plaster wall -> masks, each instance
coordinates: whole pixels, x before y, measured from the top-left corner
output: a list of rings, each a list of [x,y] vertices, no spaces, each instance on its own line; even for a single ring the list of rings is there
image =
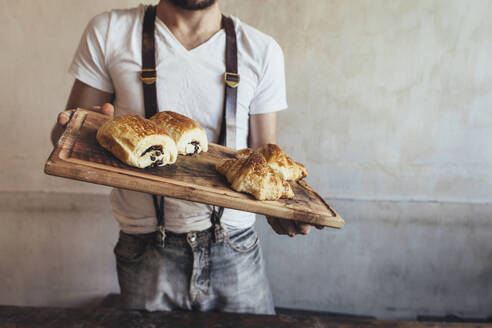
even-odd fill
[[[492,136],[492,65],[488,64],[492,47],[492,1],[483,0],[383,1],[273,0],[220,0],[222,10],[275,37],[285,52],[289,109],[279,114],[278,143],[295,159],[306,164],[310,172],[308,182],[336,207],[347,222],[343,230],[317,231],[308,237],[288,238],[272,235],[261,217],[258,223],[276,302],[281,306],[391,317],[411,317],[422,313],[441,315],[448,313],[479,317],[490,315],[492,289],[491,246],[492,147],[488,144]],[[118,290],[111,251],[118,233],[107,204],[107,188],[43,175],[42,169],[51,149],[49,134],[57,114],[64,106],[73,81],[66,71],[88,20],[101,11],[138,5],[138,0],[81,1],[43,0],[0,0],[1,77],[0,82],[0,153],[0,219],[3,227],[0,233],[0,276],[8,278],[0,283],[0,304],[77,306],[106,293]],[[303,265],[285,267],[294,259]]]

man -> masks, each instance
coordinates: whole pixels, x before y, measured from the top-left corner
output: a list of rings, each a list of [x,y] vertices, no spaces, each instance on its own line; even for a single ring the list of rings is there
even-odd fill
[[[114,215],[121,228],[120,238],[115,248],[119,282],[125,307],[152,310],[185,309],[207,311],[211,310],[273,314],[274,309],[256,233],[252,229],[255,214],[225,209],[219,223],[219,235],[210,220],[216,210],[211,206],[166,197],[163,207],[166,235],[164,247],[157,247],[154,242],[157,225],[157,209],[153,205],[151,196],[144,193],[114,189],[110,197]],[[216,0],[161,0],[156,9],[155,34],[158,109],[162,110],[171,109],[194,119],[204,128],[210,141],[217,142],[220,132],[225,91],[223,82],[226,35],[222,27],[223,18]],[[142,28],[146,6],[131,9],[111,11],[95,17],[89,24],[83,36],[70,70],[75,80],[66,108],[101,106],[95,109],[108,116],[136,113],[144,116],[144,98],[139,74],[142,68]],[[248,147],[257,148],[269,143],[276,143],[276,112],[286,108],[284,63],[281,49],[274,40],[233,17],[237,46],[238,68],[241,80],[237,95],[235,145],[238,149]],[[276,233],[292,236],[309,233],[312,226],[268,216],[268,222]],[[58,124],[65,127],[72,111],[67,110],[58,115]]]

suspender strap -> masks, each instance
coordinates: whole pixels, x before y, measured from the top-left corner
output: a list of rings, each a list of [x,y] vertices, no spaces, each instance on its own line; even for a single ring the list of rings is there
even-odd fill
[[[162,196],[152,195],[155,212],[159,228],[161,225],[163,228],[164,224],[164,197]]]
[[[145,111],[146,118],[149,118],[157,113],[157,99],[156,84],[157,74],[155,68],[155,39],[154,34],[156,14],[156,6],[149,6],[145,12],[142,37],[142,64],[141,79],[143,87]]]
[[[157,113],[157,99],[156,84],[157,74],[155,68],[155,39],[154,34],[156,14],[156,6],[148,6],[145,13],[144,17],[142,39],[142,64],[141,79],[143,88],[144,98],[145,114],[146,118],[150,118]],[[165,236],[164,231],[164,197],[162,196],[152,195],[155,212],[158,225],[159,228],[163,234],[162,242]]]
[[[237,40],[233,20],[229,17],[222,15],[222,22],[226,35],[226,49],[225,53],[226,69],[224,76],[225,87],[224,102],[221,130],[219,137],[219,144],[225,145],[231,148],[235,148],[236,142],[236,118],[237,96],[238,86],[240,81],[240,77],[238,73],[237,44]]]
[[[237,38],[233,21],[230,17],[222,15],[222,24],[226,34],[226,38],[225,61],[226,71],[224,75],[225,88],[224,97],[224,106],[222,116],[222,122],[219,137],[219,144],[232,148],[236,148],[236,120],[237,98],[238,86],[240,82],[240,76],[238,72],[237,43]],[[211,224],[215,231],[214,238],[219,242],[221,225],[220,222],[224,209],[222,206],[217,209],[214,205],[211,217]]]

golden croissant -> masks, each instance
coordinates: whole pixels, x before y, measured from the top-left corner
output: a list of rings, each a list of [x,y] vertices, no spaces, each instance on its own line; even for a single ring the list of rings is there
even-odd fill
[[[294,198],[294,194],[289,183],[277,175],[267,163],[265,158],[260,152],[254,151],[248,157],[227,159],[223,160],[216,165],[217,171],[226,177],[232,188],[237,191],[252,194],[257,200],[276,200],[280,198]]]
[[[284,153],[280,147],[274,144],[268,144],[263,147],[257,150],[265,157],[267,163],[282,179],[287,180],[298,180],[303,178],[307,176],[307,170],[305,166],[299,163],[295,162],[288,156]],[[246,158],[255,151],[251,150],[253,149],[247,148],[239,151],[236,155],[237,158]]]

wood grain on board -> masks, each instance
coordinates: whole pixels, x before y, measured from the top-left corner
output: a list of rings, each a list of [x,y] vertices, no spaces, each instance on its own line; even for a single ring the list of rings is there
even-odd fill
[[[296,198],[291,200],[283,199],[275,201],[260,201],[247,194],[237,192],[230,188],[225,178],[215,170],[215,164],[222,159],[233,157],[236,151],[210,142],[208,152],[190,156],[179,156],[175,164],[162,167],[142,169],[131,167],[121,162],[97,143],[96,136],[97,130],[108,118],[98,113],[80,109],[75,112],[59,142],[46,163],[45,170],[47,174],[115,187],[167,196],[257,213],[301,221],[340,229],[344,224],[343,219],[304,181],[290,182]]]

